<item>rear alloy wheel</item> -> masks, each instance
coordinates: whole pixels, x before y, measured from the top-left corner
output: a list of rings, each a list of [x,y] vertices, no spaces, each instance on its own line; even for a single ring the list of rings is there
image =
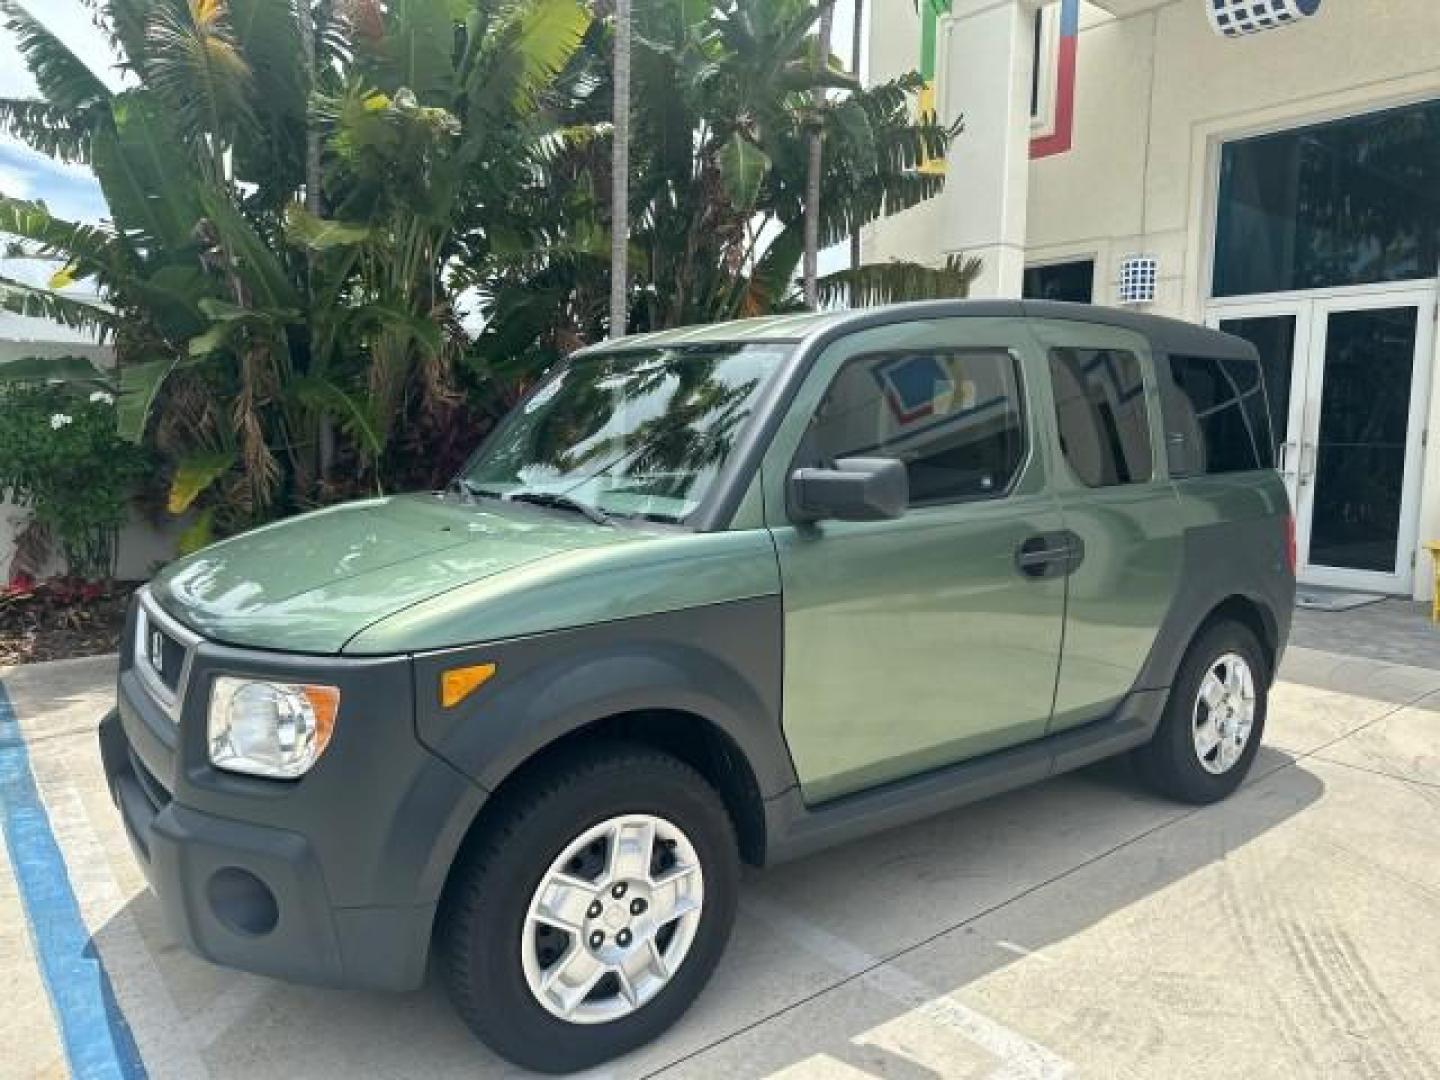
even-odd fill
[[[734,919],[739,873],[738,849],[731,820],[716,790],[691,766],[649,747],[598,743],[582,746],[504,797],[466,847],[449,884],[440,923],[439,951],[458,1012],[487,1045],[516,1064],[546,1072],[568,1072],[593,1066],[652,1041],[685,1011],[707,982],[725,946]]]
[[[1256,710],[1256,694],[1253,674],[1246,660],[1236,653],[1226,653],[1214,661],[1201,683],[1192,709],[1192,731],[1195,751],[1203,768],[1215,775],[1222,775],[1232,769],[1243,754],[1253,729]]]
[[[1134,759],[1141,777],[1159,793],[1187,803],[1207,804],[1228,796],[1243,782],[1258,751],[1264,730],[1270,674],[1264,651],[1254,633],[1240,622],[1224,621],[1210,625],[1195,639],[1181,664],[1169,694],[1160,723],[1150,743],[1135,752]]]

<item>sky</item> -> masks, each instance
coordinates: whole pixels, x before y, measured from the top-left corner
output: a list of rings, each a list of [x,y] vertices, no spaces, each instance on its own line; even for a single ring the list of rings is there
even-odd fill
[[[65,165],[36,152],[15,139],[0,134],[0,194],[18,198],[43,200],[51,212],[62,219],[95,223],[107,216],[106,206],[91,171],[82,165]],[[91,24],[89,16],[77,0],[21,0],[28,11],[41,16],[45,24],[102,79],[118,88],[120,81],[113,68],[115,60],[104,37]],[[92,336],[73,332],[48,320],[23,318],[0,311],[0,341],[92,342]],[[9,31],[0,27],[0,97],[37,97],[38,91]],[[0,275],[43,286],[55,269],[51,263],[0,258]],[[82,284],[74,290],[80,294],[86,291]]]
[[[53,213],[67,219],[95,222],[105,216],[105,206],[91,172],[83,166],[66,166],[35,152],[14,139],[0,135],[0,192],[13,197],[44,200]],[[120,81],[114,68],[115,60],[104,37],[91,24],[89,15],[77,0],[21,0],[25,7],[38,17],[103,80],[118,88]],[[8,30],[0,29],[0,97],[37,97],[37,90]]]

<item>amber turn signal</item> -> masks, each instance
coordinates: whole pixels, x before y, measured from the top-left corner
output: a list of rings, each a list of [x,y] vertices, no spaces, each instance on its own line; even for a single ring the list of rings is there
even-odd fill
[[[448,708],[457,705],[491,678],[496,673],[496,664],[487,663],[450,669],[442,673],[440,691],[441,706]]]

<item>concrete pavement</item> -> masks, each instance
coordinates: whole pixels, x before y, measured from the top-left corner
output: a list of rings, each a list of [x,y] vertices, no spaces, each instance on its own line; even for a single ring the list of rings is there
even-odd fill
[[[1170,805],[1139,790],[1121,764],[1106,765],[747,878],[737,932],[717,977],[689,1015],[660,1042],[608,1067],[602,1075],[848,1077],[1237,1076],[1440,1077],[1440,671],[1294,648],[1275,693],[1265,747],[1245,788],[1225,804],[1201,810]],[[211,967],[168,941],[104,789],[92,729],[112,694],[113,658],[0,671],[79,911],[113,989],[116,1010],[150,1076],[487,1077],[514,1073],[471,1039],[435,984],[405,997],[299,988]],[[0,852],[0,1076],[66,1075],[66,1046],[40,972],[37,927],[21,901],[20,876]]]

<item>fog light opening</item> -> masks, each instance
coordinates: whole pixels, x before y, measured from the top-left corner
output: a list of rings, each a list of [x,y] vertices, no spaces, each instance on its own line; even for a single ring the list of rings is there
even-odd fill
[[[210,877],[207,886],[207,896],[212,910],[219,921],[230,930],[252,936],[261,936],[273,930],[278,922],[278,903],[272,891],[254,874],[239,868],[230,867],[219,870]]]

